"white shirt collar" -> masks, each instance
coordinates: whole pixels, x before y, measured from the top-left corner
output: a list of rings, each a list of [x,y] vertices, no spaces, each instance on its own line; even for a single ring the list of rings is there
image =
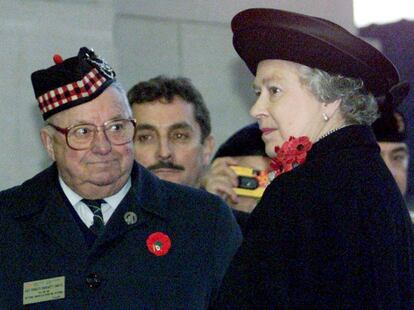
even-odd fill
[[[93,224],[93,214],[91,210],[81,201],[83,198],[71,189],[63,180],[59,175],[59,183],[61,186],[64,193],[75,210],[83,222],[89,227]],[[129,178],[125,185],[115,194],[111,196],[102,198],[107,202],[102,205],[102,210],[104,221],[106,224],[122,200],[126,195],[131,187],[131,178]]]

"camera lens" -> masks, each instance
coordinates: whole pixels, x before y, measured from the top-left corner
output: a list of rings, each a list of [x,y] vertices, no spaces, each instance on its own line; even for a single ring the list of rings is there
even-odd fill
[[[240,176],[238,177],[239,183],[238,187],[240,188],[247,189],[256,189],[258,186],[259,185],[257,179],[252,177],[248,177]]]

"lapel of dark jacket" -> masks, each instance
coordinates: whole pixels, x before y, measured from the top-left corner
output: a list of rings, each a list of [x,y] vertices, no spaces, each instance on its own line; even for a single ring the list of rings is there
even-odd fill
[[[107,224],[105,233],[97,241],[91,250],[92,251],[105,243],[111,242],[121,237],[126,233],[131,230],[146,226],[150,227],[155,231],[159,230],[161,231],[165,230],[168,216],[166,198],[165,192],[162,190],[163,184],[159,179],[154,176],[147,170],[135,162],[131,174],[132,183],[131,188],[114,213]],[[133,224],[128,224],[125,220],[125,214],[130,211],[137,216],[137,221]]]
[[[54,164],[33,178],[24,183],[21,188],[22,192],[19,198],[19,209],[15,214],[16,219],[20,221],[25,222],[24,225],[31,225],[42,231],[46,235],[66,251],[75,253],[86,252],[86,245],[81,231],[70,212],[63,197],[63,193],[60,188],[56,166]]]

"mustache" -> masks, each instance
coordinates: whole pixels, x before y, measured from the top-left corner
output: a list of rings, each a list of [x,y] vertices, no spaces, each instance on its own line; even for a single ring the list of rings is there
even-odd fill
[[[167,169],[171,169],[183,171],[186,169],[182,166],[173,164],[174,163],[167,161],[169,162],[160,161],[155,164],[148,167],[147,168],[147,169],[152,170],[156,170],[165,168]]]

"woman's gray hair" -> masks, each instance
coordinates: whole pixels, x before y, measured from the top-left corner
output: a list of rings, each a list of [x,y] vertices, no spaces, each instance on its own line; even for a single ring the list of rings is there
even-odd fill
[[[376,100],[374,96],[367,92],[362,80],[352,78],[344,77],[340,75],[332,75],[322,70],[301,65],[299,68],[299,76],[302,84],[307,86],[319,101],[325,103],[331,103],[337,100],[341,100],[340,107],[340,111],[345,120],[345,124],[356,124],[371,125],[378,117],[378,108]]]

